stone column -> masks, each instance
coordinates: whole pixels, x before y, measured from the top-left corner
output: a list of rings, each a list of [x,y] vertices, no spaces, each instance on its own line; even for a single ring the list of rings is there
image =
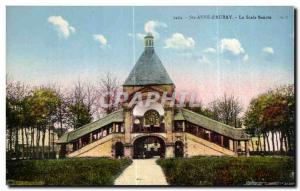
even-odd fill
[[[79,138],[79,144],[78,148],[79,150],[82,146],[82,140],[83,139]]]
[[[243,151],[242,150],[241,145],[241,141],[239,139],[237,142],[237,150]]]
[[[129,109],[125,109],[124,112],[124,119],[125,135],[125,143],[129,144],[131,140],[131,132],[132,120],[131,111]]]
[[[124,144],[124,156],[129,158],[133,158],[133,146],[130,144]]]
[[[124,156],[127,157],[131,158],[133,157],[131,141],[131,133],[132,119],[131,110],[127,109],[124,109],[124,125],[125,137],[124,152]]]
[[[174,116],[173,107],[171,107],[168,103],[164,108],[165,112],[164,117],[165,122],[166,136],[166,145],[165,158],[173,158],[175,155],[174,151],[174,146],[175,146],[173,142],[173,118]]]
[[[93,141],[93,135],[94,134],[90,133],[90,138],[89,143],[92,143]]]
[[[115,133],[116,131],[116,124],[115,123],[111,124],[113,125],[112,128],[112,133]]]
[[[233,149],[236,154],[237,152],[237,141],[235,140],[233,140],[233,148],[235,149]]]
[[[211,132],[209,131],[208,135],[208,139],[211,143]]]
[[[71,143],[67,143],[66,146],[67,154],[71,153],[71,150],[73,150],[73,148],[71,148]]]
[[[231,139],[229,139],[229,149],[233,151],[234,151],[234,141]]]
[[[221,146],[224,147],[224,137],[225,136],[221,135]]]
[[[175,152],[174,154],[175,150],[175,148],[174,150],[175,145],[171,143],[170,144],[166,144],[165,158],[174,158],[175,156]]]
[[[100,137],[97,138],[99,139],[103,138],[104,129],[102,127]]]
[[[173,140],[172,135],[173,121],[172,123],[173,119],[173,112],[172,108],[165,108],[164,121],[165,119],[165,127],[166,131],[167,143],[172,143]]]
[[[245,141],[241,141],[239,142],[241,151],[245,152],[246,151],[245,148]]]

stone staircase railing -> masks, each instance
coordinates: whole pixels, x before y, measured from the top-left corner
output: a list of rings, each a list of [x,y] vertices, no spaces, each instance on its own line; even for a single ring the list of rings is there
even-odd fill
[[[184,133],[186,134],[186,138],[203,145],[209,148],[221,153],[225,155],[234,156],[236,156],[236,153],[235,152],[221,146],[212,142],[206,140],[198,137],[190,133]]]

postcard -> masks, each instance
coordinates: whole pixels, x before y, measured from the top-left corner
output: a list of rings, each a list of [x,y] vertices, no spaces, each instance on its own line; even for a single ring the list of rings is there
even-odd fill
[[[295,153],[296,149],[295,120],[295,7],[225,6],[74,6],[7,6],[6,15],[6,185],[11,186],[120,186],[222,186],[226,187],[243,186],[296,186]]]

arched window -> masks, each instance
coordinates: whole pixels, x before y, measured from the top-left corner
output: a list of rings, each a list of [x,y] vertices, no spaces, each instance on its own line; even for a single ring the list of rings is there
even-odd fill
[[[160,124],[159,119],[160,116],[158,112],[154,110],[147,110],[149,111],[145,112],[144,117],[145,125],[148,126],[158,125]]]

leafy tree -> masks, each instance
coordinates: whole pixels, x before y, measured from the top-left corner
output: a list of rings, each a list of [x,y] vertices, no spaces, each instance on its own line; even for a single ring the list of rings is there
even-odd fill
[[[8,135],[8,145],[9,157],[12,157],[12,153],[14,149],[14,151],[16,159],[19,159],[19,133],[21,129],[22,134],[21,141],[22,141],[23,151],[24,149],[24,141],[23,132],[24,130],[23,125],[25,120],[24,115],[24,99],[28,92],[27,86],[19,82],[15,82],[7,77],[6,96],[6,115]]]
[[[91,122],[92,118],[91,113],[90,115],[90,110],[89,110],[87,105],[86,105],[82,102],[76,102],[78,103],[71,104],[67,107],[69,107],[69,113],[70,113],[69,117],[70,123],[73,127],[75,129],[80,127]]]
[[[55,90],[52,89],[48,87],[41,87],[36,89],[35,89],[32,94],[28,99],[28,101],[30,105],[30,114],[34,121],[35,127],[36,127],[38,131],[37,132],[38,134],[36,142],[37,150],[39,153],[40,132],[42,132],[42,158],[44,158],[45,148],[45,137],[46,131],[48,128],[49,134],[49,140],[50,138],[50,129],[54,127],[54,124],[56,121],[55,115],[60,101],[60,99]]]
[[[7,78],[6,95],[6,114],[7,158],[20,158],[19,153],[22,154],[22,158],[26,157],[28,158],[45,156],[46,135],[47,129],[49,134],[48,139],[48,157],[50,157],[51,147],[51,138],[54,140],[54,135],[51,137],[51,130],[55,131],[55,127],[60,127],[61,133],[63,128],[70,127],[77,128],[92,121],[92,109],[95,101],[93,87],[85,85],[84,87],[79,84],[76,87],[72,95],[67,95],[67,91],[61,91],[59,88],[52,86],[34,88],[31,92],[29,87],[20,82],[16,82],[11,79]],[[54,142],[52,142],[52,149],[54,152]],[[23,148],[21,152],[21,144]]]
[[[260,95],[256,98],[251,101],[250,105],[247,110],[244,117],[244,123],[248,131],[254,136],[258,136],[259,140],[262,133],[264,140],[264,151],[266,151],[266,146],[267,144],[270,151],[269,134],[273,135],[272,136],[272,147],[275,152],[275,144],[277,144],[277,138],[275,142],[275,138],[280,132],[280,140],[281,146],[280,150],[283,151],[283,146],[285,143],[285,148],[289,150],[294,151],[295,119],[295,109],[294,88],[293,85],[283,86],[276,89]]]
[[[246,127],[246,132],[253,137],[257,136],[258,138],[258,149],[262,150],[260,138],[261,136],[261,130],[263,129],[258,128],[259,126],[260,113],[261,108],[257,99],[253,99],[250,104],[244,116],[244,124]],[[252,148],[254,148],[254,145],[251,138]]]

